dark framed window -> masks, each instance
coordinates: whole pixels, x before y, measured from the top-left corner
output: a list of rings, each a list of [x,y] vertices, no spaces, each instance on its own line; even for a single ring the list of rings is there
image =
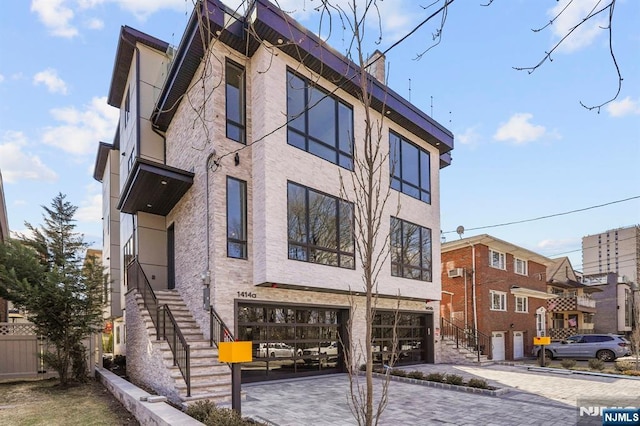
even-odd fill
[[[246,143],[245,106],[245,72],[243,67],[227,59],[225,69],[226,93],[226,137],[241,143]]]
[[[404,138],[394,132],[390,132],[389,138],[390,144],[390,165],[391,187],[410,196],[423,201],[427,203],[431,203],[430,188],[430,154],[426,151]]]
[[[353,204],[335,197],[314,190],[294,183],[288,182],[288,255],[289,259],[297,260],[334,266],[351,269],[355,269],[355,248],[353,226]]]
[[[227,257],[247,259],[247,197],[246,182],[231,177],[227,177]]]
[[[287,103],[288,125],[287,140],[288,144],[299,148],[340,166],[352,170],[353,168],[353,111],[352,107],[320,88],[312,85],[309,81],[295,74],[291,71],[287,71]]]
[[[431,229],[417,225],[407,221],[392,217],[391,220],[391,252],[392,276],[396,276],[401,277],[432,282],[432,240]]]
[[[124,127],[126,128],[128,125],[129,120],[130,116],[130,99],[129,88],[127,88],[125,100],[124,105]]]

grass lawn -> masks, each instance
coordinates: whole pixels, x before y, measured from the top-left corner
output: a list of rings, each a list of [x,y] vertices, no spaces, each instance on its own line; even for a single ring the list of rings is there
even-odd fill
[[[60,389],[58,379],[0,383],[0,425],[76,425],[80,426],[99,425],[124,425],[128,426],[139,425],[136,419],[113,397],[111,393],[98,382],[91,379],[87,384],[75,384],[65,389]]]

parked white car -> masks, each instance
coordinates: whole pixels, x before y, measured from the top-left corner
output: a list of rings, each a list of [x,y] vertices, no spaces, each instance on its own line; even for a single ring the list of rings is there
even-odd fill
[[[294,348],[284,343],[260,343],[258,348],[256,351],[256,358],[264,358],[268,357],[272,358],[283,357],[292,357],[295,352]]]

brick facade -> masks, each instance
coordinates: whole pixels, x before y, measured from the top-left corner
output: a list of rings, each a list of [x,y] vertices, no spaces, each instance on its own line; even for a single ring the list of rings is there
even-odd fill
[[[443,317],[451,320],[460,327],[473,327],[477,320],[477,330],[485,334],[500,333],[504,335],[504,351],[505,359],[514,360],[514,337],[516,333],[523,333],[523,357],[529,356],[532,348],[532,341],[536,334],[536,310],[541,307],[546,307],[546,299],[532,297],[533,292],[526,293],[529,289],[537,292],[546,293],[545,271],[546,267],[542,262],[544,257],[488,236],[482,238],[472,238],[444,244],[441,256],[442,264],[442,285],[443,293],[441,305],[441,313]],[[491,309],[491,291],[500,292],[506,295],[506,311]],[[525,289],[528,305],[525,312],[516,312],[516,297],[513,287]],[[504,270],[490,266],[489,255],[491,249],[505,254]],[[527,262],[527,275],[515,273],[514,261],[516,257]],[[456,268],[463,268],[464,276],[453,278],[448,277],[448,271]],[[474,313],[474,265],[475,267],[475,316]],[[473,261],[475,255],[475,266]]]

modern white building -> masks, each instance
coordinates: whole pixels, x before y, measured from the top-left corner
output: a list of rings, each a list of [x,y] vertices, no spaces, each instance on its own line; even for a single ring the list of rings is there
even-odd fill
[[[108,103],[120,109],[120,122],[113,142],[99,145],[94,177],[103,183],[104,259],[113,280],[114,318],[121,309],[126,333],[122,333],[129,377],[178,402],[198,397],[225,399],[230,395],[229,367],[217,361],[216,342],[230,338],[253,341],[253,362],[242,364],[242,382],[345,372],[344,349],[364,340],[363,268],[357,253],[356,189],[346,184],[357,170],[353,160],[363,153],[365,111],[359,99],[359,68],[267,0],[256,0],[247,14],[240,17],[217,0],[198,2],[179,45],[175,49],[162,41],[126,26],[121,29]],[[452,133],[372,76],[368,75],[374,124],[385,160],[380,180],[383,189],[392,188],[375,245],[390,248],[378,277],[374,343],[377,358],[383,360],[390,349],[395,312],[399,311],[398,334],[401,363],[434,362],[441,289],[439,170],[451,164]]]

